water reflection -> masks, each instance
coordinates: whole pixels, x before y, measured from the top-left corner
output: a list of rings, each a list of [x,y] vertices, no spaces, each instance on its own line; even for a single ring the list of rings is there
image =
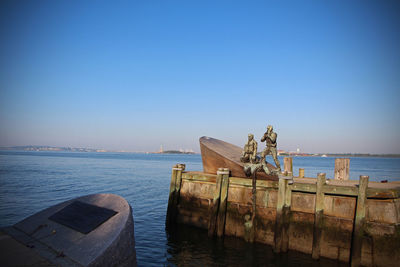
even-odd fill
[[[208,237],[206,230],[179,224],[172,228],[167,230],[167,250],[169,257],[167,266],[297,266],[326,266],[330,267],[337,266],[348,266],[348,264],[327,259],[321,259],[318,261],[312,260],[311,255],[309,255],[293,251],[286,253],[275,254],[270,246],[257,243],[252,244],[244,242],[242,239],[232,237],[218,238],[212,239]]]

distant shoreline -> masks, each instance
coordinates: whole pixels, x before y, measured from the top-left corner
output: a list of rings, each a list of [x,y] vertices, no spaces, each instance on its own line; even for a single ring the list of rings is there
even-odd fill
[[[189,151],[169,150],[161,152],[150,152],[143,151],[139,152],[131,151],[116,151],[100,149],[88,148],[61,147],[41,146],[12,146],[10,147],[0,147],[0,151],[23,151],[38,152],[42,151],[46,152],[86,152],[109,153],[132,153],[155,154],[200,154],[195,152]],[[400,154],[381,154],[359,153],[282,153],[278,156],[301,157],[356,157],[395,158],[400,158]]]
[[[157,152],[150,152],[148,153],[157,154],[196,154],[195,152],[189,151],[185,151],[171,150],[167,150],[169,151]]]
[[[299,154],[295,153],[280,153],[282,154],[278,154],[278,156],[295,157],[368,157],[395,158],[400,158],[400,154],[379,154],[359,153],[309,153],[303,153]]]
[[[324,154],[328,157],[374,157],[391,158],[399,158],[400,156],[400,154],[331,154],[327,153],[329,154]]]
[[[199,154],[191,151],[185,151],[171,150],[160,152],[151,152],[143,151],[139,152],[131,151],[117,151],[101,149],[89,148],[85,148],[63,147],[40,146],[39,146],[13,146],[9,147],[0,147],[0,151],[16,151],[39,152],[85,152],[108,153],[132,153],[155,154]]]

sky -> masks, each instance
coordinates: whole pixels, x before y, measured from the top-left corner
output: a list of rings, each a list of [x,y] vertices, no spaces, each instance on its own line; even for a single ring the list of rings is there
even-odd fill
[[[246,142],[248,133],[253,133],[261,148],[260,139],[270,123],[278,135],[278,149],[316,153],[400,153],[400,5],[397,1],[121,1],[0,1],[0,146],[39,145],[98,148],[110,150],[141,151],[158,151],[162,144],[164,149],[192,149],[200,152],[198,140],[202,136],[209,136],[241,146]]]

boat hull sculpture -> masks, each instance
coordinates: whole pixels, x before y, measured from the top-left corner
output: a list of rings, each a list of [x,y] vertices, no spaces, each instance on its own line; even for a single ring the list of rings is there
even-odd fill
[[[245,163],[241,162],[240,160],[242,152],[242,148],[226,142],[213,138],[204,136],[199,139],[202,158],[204,172],[207,173],[215,174],[219,168],[228,168],[231,172],[231,176],[236,177],[247,177],[244,171]],[[268,175],[264,172],[260,171],[257,174],[257,179],[268,180],[278,180],[277,175],[272,174]],[[275,170],[276,168],[272,165],[268,163],[267,165],[270,170]]]

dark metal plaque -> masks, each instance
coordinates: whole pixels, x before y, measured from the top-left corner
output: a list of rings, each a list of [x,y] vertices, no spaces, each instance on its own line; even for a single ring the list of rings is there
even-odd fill
[[[101,207],[96,206],[78,201],[75,201],[61,210],[49,217],[49,220],[56,222],[65,226],[71,228],[84,234],[87,234],[92,231],[105,222],[117,213],[116,211]]]

